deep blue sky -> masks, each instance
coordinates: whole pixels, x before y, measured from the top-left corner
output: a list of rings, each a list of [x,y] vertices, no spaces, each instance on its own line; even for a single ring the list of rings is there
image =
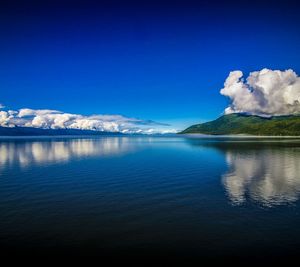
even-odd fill
[[[298,4],[288,1],[263,3],[258,1],[235,2],[201,1],[197,3],[189,1],[151,1],[127,2],[109,1],[105,4],[88,1],[27,1],[0,1],[0,102],[12,109],[16,109],[25,107],[55,109],[73,113],[92,114],[99,113],[122,114],[127,116],[166,122],[182,127],[194,122],[212,119],[220,115],[226,106],[228,100],[218,93],[231,70],[242,70],[245,74],[266,67],[273,69],[284,69],[291,68],[300,74],[300,10]]]

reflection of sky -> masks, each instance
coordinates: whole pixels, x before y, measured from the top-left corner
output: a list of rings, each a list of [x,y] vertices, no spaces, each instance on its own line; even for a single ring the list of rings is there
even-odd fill
[[[240,204],[246,201],[247,197],[264,205],[270,206],[293,202],[298,200],[300,192],[300,149],[286,148],[277,149],[267,148],[260,150],[228,150],[226,153],[226,160],[229,166],[228,170],[223,176],[223,183],[226,190],[231,201],[236,204]]]
[[[298,201],[300,194],[300,144],[282,143],[267,144],[262,142],[229,142],[198,139],[185,139],[185,145],[187,143],[199,149],[207,156],[212,148],[218,150],[222,159],[227,162],[228,168],[226,172],[222,174],[222,182],[229,198],[233,204],[240,204],[244,203],[248,200],[253,200],[263,205],[271,206]],[[129,137],[100,137],[102,138],[82,139],[63,139],[45,140],[39,139],[32,141],[28,140],[10,141],[6,141],[0,142],[0,176],[7,167],[27,167],[34,164],[38,165],[50,163],[63,162],[67,162],[73,158],[92,157],[106,157],[126,154],[146,146],[151,147],[155,145],[161,149],[174,148],[178,151],[189,153],[184,149],[190,146],[182,146],[181,138]],[[178,159],[168,155],[169,159],[175,164]],[[194,157],[192,153],[187,155],[193,157],[189,160],[193,161]],[[202,170],[197,167],[197,172],[202,173]],[[176,168],[171,167],[169,168],[176,172]],[[203,161],[209,161],[209,159],[204,158]],[[189,175],[188,168],[185,174]]]
[[[98,156],[106,156],[122,154],[134,149],[135,145],[130,140],[130,138],[122,137],[111,137],[109,138],[83,139],[74,139],[50,141],[40,141],[12,142],[0,142],[0,168],[12,164],[16,164],[21,167],[24,167],[31,164],[38,164],[61,161],[67,161],[75,157]]]

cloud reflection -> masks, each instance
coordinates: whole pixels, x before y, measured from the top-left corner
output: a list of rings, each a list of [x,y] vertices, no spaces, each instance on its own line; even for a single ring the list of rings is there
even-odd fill
[[[191,145],[206,148],[215,149],[225,155],[225,160],[228,166],[226,172],[221,175],[222,183],[232,204],[237,205],[243,204],[250,200],[269,207],[283,204],[292,203],[298,200],[300,196],[300,139],[291,139],[279,138],[275,139],[251,137],[209,137],[205,138],[187,138],[186,141]]]
[[[222,178],[224,186],[232,203],[237,204],[244,203],[247,199],[247,197],[264,205],[271,206],[294,202],[298,200],[300,192],[300,149],[287,148],[275,149],[270,148],[257,151],[251,150],[228,150],[226,153],[226,160],[230,169],[224,174]]]
[[[54,162],[62,162],[70,160],[72,158],[94,156],[108,156],[126,153],[136,148],[136,145],[133,146],[128,137],[104,137],[103,138],[87,139],[67,139],[47,141],[48,140],[26,141],[22,140],[16,141],[16,140],[0,142],[0,168],[11,165],[23,167],[32,164],[40,164]]]

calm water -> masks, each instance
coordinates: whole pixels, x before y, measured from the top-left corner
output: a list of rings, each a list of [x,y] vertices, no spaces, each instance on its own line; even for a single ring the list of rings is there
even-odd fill
[[[283,255],[285,259],[296,254],[300,246],[300,140],[282,139],[210,138],[158,137],[102,137],[98,138],[52,138],[0,139],[0,245],[3,250],[20,251],[49,251],[53,250],[73,252],[92,251],[104,254],[149,255],[153,257],[160,255],[176,257],[185,256],[197,257],[224,256],[234,257],[249,256],[265,258],[277,257]]]

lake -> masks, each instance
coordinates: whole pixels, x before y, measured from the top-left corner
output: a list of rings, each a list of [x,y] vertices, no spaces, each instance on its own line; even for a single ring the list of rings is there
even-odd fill
[[[286,262],[297,256],[300,245],[300,139],[274,138],[209,137],[195,138],[180,136],[161,137],[155,136],[74,137],[0,138],[0,245],[2,251],[16,253],[27,252],[94,253],[100,256],[140,257],[154,259],[160,257],[176,259],[260,259],[268,261],[280,259]]]

